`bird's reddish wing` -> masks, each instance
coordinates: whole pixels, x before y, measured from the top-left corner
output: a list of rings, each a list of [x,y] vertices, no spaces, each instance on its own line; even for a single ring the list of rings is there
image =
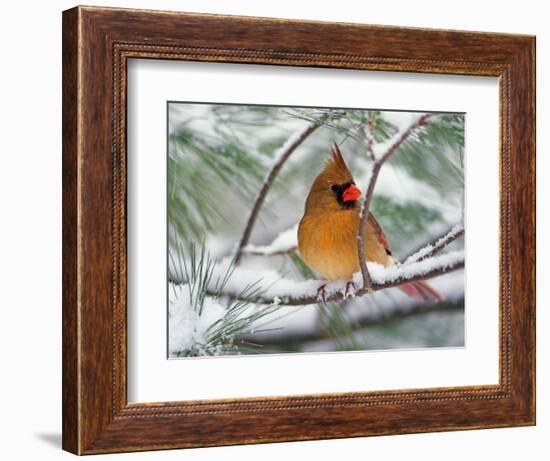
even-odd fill
[[[371,212],[369,215],[368,220],[374,231],[378,241],[386,250],[390,250],[390,245],[388,240],[380,225]]]

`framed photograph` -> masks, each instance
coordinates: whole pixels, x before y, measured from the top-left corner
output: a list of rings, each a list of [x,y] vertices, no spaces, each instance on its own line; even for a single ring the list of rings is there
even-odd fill
[[[78,454],[86,454],[531,425],[535,422],[535,38],[527,36],[89,7],[76,7],[63,13],[63,449]]]

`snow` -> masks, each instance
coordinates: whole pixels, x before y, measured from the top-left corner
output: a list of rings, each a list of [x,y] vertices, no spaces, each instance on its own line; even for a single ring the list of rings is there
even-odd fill
[[[309,122],[306,126],[299,130],[293,132],[279,148],[274,153],[271,166],[264,180],[261,190],[263,190],[273,179],[275,173],[275,176],[283,163],[287,160],[289,155],[288,151],[296,148],[300,144],[301,140],[312,127],[318,124],[314,122]]]
[[[288,137],[281,147],[276,151],[273,157],[273,163],[275,164],[279,162],[281,158],[285,156],[288,150],[298,143],[305,133],[310,130],[312,126],[317,125],[316,123],[310,121],[303,129],[295,131],[292,135]]]
[[[169,122],[168,127],[170,135],[174,134],[183,126],[205,136],[205,138],[219,138],[220,134],[220,127],[218,122],[223,119],[227,120],[236,114],[227,114],[224,116],[213,117],[211,109],[213,104],[209,103],[187,103],[183,104],[177,103],[169,103]],[[246,144],[248,150],[258,152],[261,143],[268,141],[276,141],[287,135],[292,137],[291,133],[300,133],[309,122],[299,118],[286,116],[288,117],[281,117],[276,123],[271,126],[262,127],[262,136],[251,136],[241,137],[240,140]],[[239,117],[241,121],[245,121],[247,118],[240,112]],[[280,108],[279,110],[282,114],[286,108]],[[283,145],[278,151],[282,151]]]
[[[277,270],[254,267],[238,266],[233,269],[232,275],[225,286],[224,292],[231,295],[237,295],[243,291],[246,287],[255,284],[259,284],[265,297],[278,302],[285,297],[291,296],[304,297],[316,292],[319,287],[325,282],[316,280],[301,281],[283,278]],[[214,290],[217,281],[222,279],[227,272],[232,266],[232,258],[229,257],[218,261],[213,270],[214,272],[209,288]],[[169,267],[171,280],[178,282],[180,281],[177,274],[184,274],[179,267],[177,261],[170,261]]]
[[[411,126],[417,123],[422,117],[426,115],[425,113],[401,113],[402,117],[397,117],[395,116],[388,120],[398,128],[397,132],[391,137],[387,141],[374,144],[372,148],[373,154],[375,159],[380,160],[386,153],[403,135]],[[384,113],[385,117],[386,113]]]
[[[374,283],[379,284],[391,283],[399,279],[404,278],[422,277],[435,270],[439,269],[444,270],[457,264],[464,260],[464,250],[459,250],[436,256],[414,263],[398,265],[387,268],[381,265],[374,263],[368,263],[369,272]],[[354,274],[354,278],[359,274]]]
[[[384,111],[383,114],[384,120],[392,124],[397,128],[398,132],[403,132],[407,130],[412,124],[418,121],[419,117],[425,115],[425,113],[413,112],[391,111]]]
[[[208,330],[212,325],[225,316],[226,312],[226,308],[215,299],[210,297],[206,297],[200,315],[191,301],[187,285],[170,286],[169,323],[169,355],[175,355],[182,352],[205,349],[208,343]]]
[[[405,206],[411,203],[417,203],[429,209],[434,210],[439,212],[445,222],[451,224],[462,221],[462,194],[458,193],[454,194],[449,191],[443,196],[438,190],[412,176],[405,168],[395,165],[385,164],[378,177],[374,193],[374,197],[381,196],[389,197],[395,202]],[[370,178],[370,171],[364,176],[357,178],[357,183],[367,185]]]
[[[289,252],[297,247],[297,237],[298,225],[295,225],[290,228],[282,232],[268,245],[262,246],[258,246],[250,244],[245,247],[243,251],[246,253],[250,253],[258,255],[268,255],[279,254]]]
[[[463,224],[457,224],[444,236],[439,239],[433,244],[429,244],[419,250],[405,260],[404,264],[415,262],[423,258],[428,255],[436,248],[443,244],[449,239],[453,239],[458,234],[464,230]]]
[[[375,292],[367,296],[355,298],[349,301],[345,309],[351,320],[368,319],[374,320],[391,316],[395,312],[406,312],[418,306],[419,300],[409,296],[398,289],[389,289]],[[276,318],[268,324],[273,330],[262,332],[261,340],[268,342],[278,338],[282,332],[288,336],[303,334],[307,332],[317,332],[319,327],[318,318],[318,310],[316,305],[308,305],[306,306],[289,306],[284,308],[292,311],[291,315]],[[429,284],[441,294],[448,303],[460,303],[464,297],[464,269],[459,269],[429,280]]]
[[[283,278],[279,272],[271,269],[261,270],[239,266],[234,269],[224,290],[226,294],[237,296],[249,285],[256,284],[262,289],[262,298],[278,303],[285,298],[291,297],[296,299],[314,297],[321,286],[323,286],[326,296],[337,293],[345,293],[348,280],[340,280],[329,282],[322,280],[310,280],[302,281]],[[386,268],[376,263],[368,262],[367,266],[374,284],[389,284],[399,279],[404,278],[422,277],[434,270],[447,268],[455,265],[464,260],[464,251],[460,250],[432,257],[423,261]],[[227,258],[217,263],[214,269],[214,274],[209,288],[214,290],[217,280],[221,279],[230,268],[232,263],[232,258]],[[361,272],[356,272],[352,279],[356,287],[362,287],[362,277]],[[180,273],[178,269],[171,266],[170,270],[172,274]]]

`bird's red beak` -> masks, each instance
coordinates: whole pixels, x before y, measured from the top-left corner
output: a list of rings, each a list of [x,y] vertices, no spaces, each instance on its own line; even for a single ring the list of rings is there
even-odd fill
[[[352,184],[344,191],[342,198],[343,202],[352,202],[358,200],[361,196],[362,194],[360,189],[356,186]]]

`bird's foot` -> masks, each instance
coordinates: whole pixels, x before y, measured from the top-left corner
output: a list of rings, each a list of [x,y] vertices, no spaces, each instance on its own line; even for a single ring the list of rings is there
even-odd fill
[[[346,283],[346,287],[344,293],[344,299],[348,298],[349,297],[354,297],[356,292],[357,288],[354,282],[353,281],[349,281]]]
[[[327,284],[322,284],[317,290],[317,300],[324,304],[326,303],[326,289],[325,289]]]

